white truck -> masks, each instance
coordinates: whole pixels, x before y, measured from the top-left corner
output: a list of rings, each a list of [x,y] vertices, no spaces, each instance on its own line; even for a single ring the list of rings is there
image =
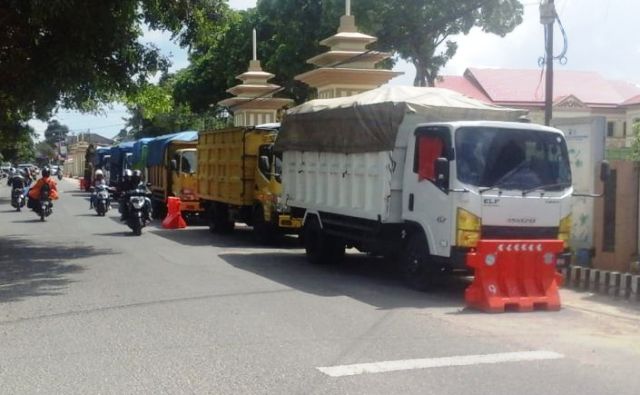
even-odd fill
[[[522,111],[492,106],[444,89],[404,87],[384,87],[347,98],[314,100],[288,110],[275,149],[283,152],[283,201],[291,208],[293,216],[303,218],[302,238],[308,259],[314,263],[338,262],[344,255],[345,247],[355,247],[360,251],[390,256],[398,260],[405,280],[416,289],[428,289],[440,273],[465,268],[466,254],[473,251],[479,240],[569,240],[572,186],[569,158],[563,133],[557,129],[516,121],[524,115]],[[557,258],[559,265],[567,256]]]

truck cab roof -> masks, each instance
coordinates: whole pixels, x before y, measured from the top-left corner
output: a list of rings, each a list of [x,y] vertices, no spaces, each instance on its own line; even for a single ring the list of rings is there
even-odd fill
[[[565,134],[560,130],[555,128],[537,124],[525,122],[487,121],[456,121],[452,122],[440,122],[424,123],[416,125],[416,130],[426,126],[435,126],[442,125],[451,126],[456,129],[462,127],[487,127],[503,129],[533,130],[556,133],[563,135]]]

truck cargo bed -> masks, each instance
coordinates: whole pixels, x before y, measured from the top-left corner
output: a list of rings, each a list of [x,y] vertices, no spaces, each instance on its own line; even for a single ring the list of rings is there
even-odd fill
[[[393,165],[390,152],[347,154],[324,152],[312,152],[286,151],[283,156],[284,169],[283,180],[286,190],[284,197],[287,204],[293,207],[311,208],[318,211],[326,211],[349,216],[386,221],[390,210],[392,173]]]

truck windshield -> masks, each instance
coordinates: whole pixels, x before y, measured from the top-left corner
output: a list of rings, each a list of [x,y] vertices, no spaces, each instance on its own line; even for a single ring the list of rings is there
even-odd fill
[[[484,127],[462,127],[456,131],[456,164],[457,176],[460,181],[474,186],[524,190],[533,189],[562,189],[571,185],[571,176],[567,148],[564,138],[558,134],[541,131]]]
[[[188,174],[195,173],[197,168],[197,151],[184,151],[182,154],[181,166],[180,171]]]

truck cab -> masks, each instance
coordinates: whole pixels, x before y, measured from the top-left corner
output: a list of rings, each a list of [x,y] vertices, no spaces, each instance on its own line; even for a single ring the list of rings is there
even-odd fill
[[[419,125],[408,143],[403,182],[403,220],[423,231],[431,258],[446,260],[455,268],[463,268],[465,253],[476,247],[480,239],[519,240],[533,241],[538,240],[562,239],[567,247],[571,225],[571,196],[573,191],[568,150],[562,132],[556,129],[525,123],[463,121],[465,122],[434,123]]]
[[[179,148],[174,151],[171,160],[171,178],[170,187],[172,196],[178,196],[181,200],[181,211],[195,212],[200,210],[197,193],[197,148]]]

